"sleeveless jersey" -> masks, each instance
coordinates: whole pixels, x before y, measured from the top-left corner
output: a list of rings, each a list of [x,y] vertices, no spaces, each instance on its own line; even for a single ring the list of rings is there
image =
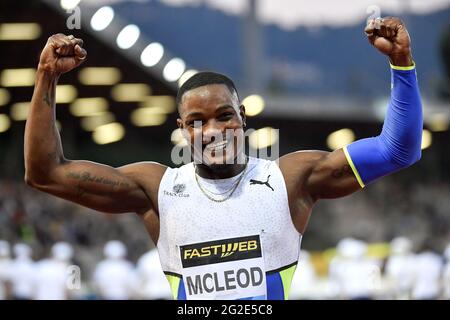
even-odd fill
[[[175,299],[271,299],[287,299],[293,275],[295,271],[300,251],[301,235],[295,228],[291,219],[285,182],[281,172],[276,162],[250,157],[244,175],[232,196],[224,202],[216,202],[209,199],[201,190],[198,183],[205,189],[216,194],[226,192],[236,183],[240,175],[227,179],[206,179],[198,177],[197,184],[193,162],[178,168],[168,168],[162,178],[158,193],[160,225],[160,233],[157,245],[162,268],[170,284]]]

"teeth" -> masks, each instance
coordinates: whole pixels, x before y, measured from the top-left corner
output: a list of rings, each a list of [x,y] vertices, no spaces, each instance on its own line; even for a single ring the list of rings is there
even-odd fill
[[[226,140],[218,143],[209,144],[206,148],[209,149],[215,149],[220,150],[225,148],[228,142]]]

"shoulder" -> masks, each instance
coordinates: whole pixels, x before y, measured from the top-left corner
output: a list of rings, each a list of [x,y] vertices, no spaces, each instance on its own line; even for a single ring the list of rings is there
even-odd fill
[[[126,165],[120,167],[117,169],[126,174],[143,174],[145,175],[164,174],[164,173],[168,167],[162,164],[155,162],[145,161],[147,162],[139,162]]]
[[[139,162],[130,164],[117,168],[120,172],[128,177],[134,181],[139,185],[143,186],[151,184],[157,186],[160,182],[163,176],[169,167],[159,163],[155,162]]]

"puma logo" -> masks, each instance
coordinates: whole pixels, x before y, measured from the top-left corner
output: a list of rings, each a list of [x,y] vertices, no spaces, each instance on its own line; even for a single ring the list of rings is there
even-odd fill
[[[250,181],[250,185],[258,184],[261,185],[265,185],[273,191],[274,191],[274,190],[270,184],[268,183],[270,182],[268,182],[271,175],[270,175],[266,178],[268,179],[264,182],[252,179]]]

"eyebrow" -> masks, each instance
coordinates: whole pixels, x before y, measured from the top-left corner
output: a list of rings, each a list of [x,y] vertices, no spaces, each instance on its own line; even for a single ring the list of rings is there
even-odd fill
[[[215,113],[218,113],[222,111],[231,108],[234,112],[234,107],[228,104],[218,107],[215,111]],[[190,117],[199,117],[203,116],[203,113],[199,112],[193,112],[186,115],[186,119],[188,119]]]
[[[233,109],[233,111],[235,110],[234,107],[228,104],[224,105],[220,107],[215,110],[216,113],[220,112],[226,109],[230,109],[229,108]]]
[[[190,117],[194,117],[203,116],[203,113],[199,112],[191,112],[193,113],[188,113],[190,114],[186,115],[186,119]]]

